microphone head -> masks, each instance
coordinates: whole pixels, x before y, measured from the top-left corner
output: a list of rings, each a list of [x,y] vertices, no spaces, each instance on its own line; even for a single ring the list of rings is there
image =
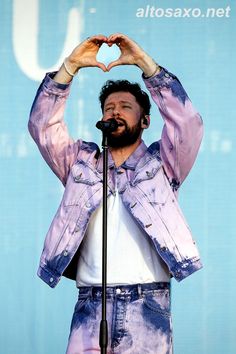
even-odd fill
[[[114,131],[117,130],[118,126],[118,122],[113,118],[111,118],[105,121],[102,120],[97,122],[96,125],[97,128],[102,131],[106,133],[109,133]]]

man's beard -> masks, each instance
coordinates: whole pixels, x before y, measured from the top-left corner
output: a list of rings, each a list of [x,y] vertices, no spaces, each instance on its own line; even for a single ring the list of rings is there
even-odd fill
[[[114,148],[121,148],[129,146],[135,143],[138,139],[142,130],[141,125],[141,118],[139,121],[136,125],[132,127],[128,127],[127,122],[122,119],[118,119],[123,123],[124,129],[124,131],[119,134],[115,135],[112,134],[114,133],[109,133],[107,137],[108,146]]]

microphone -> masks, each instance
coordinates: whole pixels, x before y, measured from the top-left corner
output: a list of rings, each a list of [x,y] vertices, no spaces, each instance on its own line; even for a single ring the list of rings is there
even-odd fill
[[[118,126],[118,122],[114,118],[110,118],[109,120],[103,121],[101,120],[96,123],[96,127],[100,130],[105,133],[109,133],[117,130]]]

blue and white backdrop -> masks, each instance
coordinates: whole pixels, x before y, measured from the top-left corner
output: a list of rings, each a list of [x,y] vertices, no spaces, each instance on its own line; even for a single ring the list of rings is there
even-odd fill
[[[28,134],[27,122],[30,109],[37,87],[47,71],[57,69],[76,44],[88,36],[99,33],[107,35],[116,32],[122,32],[134,39],[160,63],[179,77],[193,102],[202,115],[205,123],[205,136],[198,159],[180,194],[180,202],[198,243],[204,264],[204,269],[179,284],[173,281],[173,313],[175,354],[236,354],[236,308],[235,304],[236,272],[235,183],[236,179],[235,156],[236,117],[235,112],[235,66],[236,4],[234,0],[102,0],[0,0],[1,33],[0,50],[1,71],[0,140],[1,191],[0,234],[1,255],[0,354],[63,354],[65,350],[71,317],[77,293],[74,283],[64,278],[54,291],[37,278],[36,271],[45,235],[63,192],[62,186],[43,161]],[[135,67],[118,67],[106,74],[97,68],[84,69],[74,81],[70,99],[67,106],[66,117],[72,136],[100,142],[100,137],[95,128],[95,123],[100,117],[97,95],[104,81],[111,78],[125,78],[142,83],[139,70]],[[146,132],[145,139],[148,143],[159,137],[162,124],[158,110],[153,106],[151,128]],[[99,56],[106,64],[118,56],[117,50],[102,48]]]

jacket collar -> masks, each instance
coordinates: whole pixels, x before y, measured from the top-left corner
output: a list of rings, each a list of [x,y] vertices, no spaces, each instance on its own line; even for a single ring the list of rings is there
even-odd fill
[[[147,147],[143,141],[142,140],[140,144],[136,149],[121,166],[122,168],[127,169],[135,170],[136,167],[139,161],[140,161],[147,151]],[[97,165],[97,168],[98,172],[102,172],[103,168],[103,152],[102,152],[99,157]],[[108,168],[111,169],[116,167],[113,159],[111,154],[109,150],[108,151]]]
[[[136,167],[138,163],[143,157],[147,151],[147,148],[144,142],[142,140],[140,144],[136,149],[128,158],[121,166],[122,167],[125,169],[128,169],[135,170]]]

